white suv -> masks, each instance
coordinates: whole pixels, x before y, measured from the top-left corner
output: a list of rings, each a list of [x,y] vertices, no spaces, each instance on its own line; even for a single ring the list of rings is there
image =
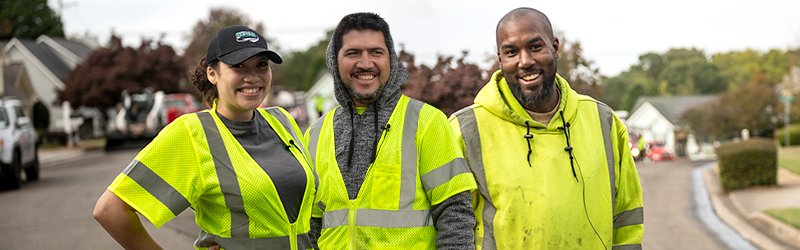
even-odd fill
[[[26,180],[31,181],[39,179],[39,168],[37,146],[36,144],[38,137],[30,118],[23,108],[20,100],[10,97],[6,97],[0,100],[0,184],[8,188],[16,189],[20,187],[22,183],[21,173],[24,169],[26,176]]]

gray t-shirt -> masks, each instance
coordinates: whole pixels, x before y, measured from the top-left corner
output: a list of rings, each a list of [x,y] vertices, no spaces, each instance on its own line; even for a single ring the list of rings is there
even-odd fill
[[[247,121],[235,121],[228,119],[217,113],[220,118],[227,128],[259,166],[266,172],[273,182],[290,222],[294,223],[297,219],[305,190],[306,182],[305,172],[302,166],[294,156],[287,149],[275,131],[259,112],[254,111],[254,119]],[[277,129],[283,129],[282,126]]]

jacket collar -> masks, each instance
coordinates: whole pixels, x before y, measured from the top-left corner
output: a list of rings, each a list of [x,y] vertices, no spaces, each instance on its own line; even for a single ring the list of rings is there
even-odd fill
[[[506,81],[503,76],[502,71],[498,70],[493,74],[491,79],[481,90],[475,98],[475,103],[482,106],[495,115],[505,120],[525,127],[526,120],[532,127],[543,128],[546,127],[540,123],[533,120],[512,93]],[[547,130],[557,130],[557,127],[562,126],[562,117],[560,113],[562,110],[567,122],[572,122],[576,116],[576,112],[578,103],[578,94],[570,88],[569,83],[564,79],[560,75],[556,74],[556,84],[561,92],[561,98],[557,112],[547,127]]]

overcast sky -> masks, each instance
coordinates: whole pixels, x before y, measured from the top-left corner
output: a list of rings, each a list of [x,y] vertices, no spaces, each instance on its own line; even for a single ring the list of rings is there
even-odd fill
[[[101,45],[106,43],[112,30],[123,38],[125,45],[138,46],[141,37],[158,38],[163,32],[165,41],[181,52],[188,43],[187,37],[192,26],[200,20],[206,18],[211,7],[231,7],[247,13],[252,20],[264,22],[269,37],[275,38],[283,53],[295,50],[304,50],[324,37],[325,31],[333,28],[343,16],[350,13],[366,11],[378,13],[388,21],[396,44],[404,44],[406,50],[417,56],[417,61],[430,65],[434,63],[437,54],[459,56],[462,50],[470,51],[469,61],[484,65],[487,58],[496,54],[494,31],[497,23],[504,14],[517,7],[534,7],[548,15],[555,29],[563,32],[567,41],[579,40],[583,45],[585,58],[593,60],[604,76],[615,76],[637,62],[639,55],[649,52],[663,53],[671,48],[696,47],[710,54],[750,48],[765,52],[771,49],[787,49],[800,47],[800,1],[793,0],[729,1],[679,0],[663,1],[590,1],[432,0],[374,1],[352,0],[312,0],[218,1],[199,0],[189,1],[154,0],[61,0],[64,4],[62,18],[67,36],[89,34],[97,37]],[[49,0],[53,9],[58,9],[58,0]]]

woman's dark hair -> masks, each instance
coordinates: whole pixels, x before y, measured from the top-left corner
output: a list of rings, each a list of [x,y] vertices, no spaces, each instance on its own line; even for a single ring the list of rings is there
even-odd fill
[[[210,65],[206,62],[206,57],[203,57],[200,61],[190,73],[189,78],[195,87],[196,91],[200,94],[202,102],[210,108],[213,104],[213,101],[218,98],[218,92],[217,87],[208,80],[207,75],[207,68],[211,67],[217,71],[219,66],[219,61],[217,60],[212,61]]]

